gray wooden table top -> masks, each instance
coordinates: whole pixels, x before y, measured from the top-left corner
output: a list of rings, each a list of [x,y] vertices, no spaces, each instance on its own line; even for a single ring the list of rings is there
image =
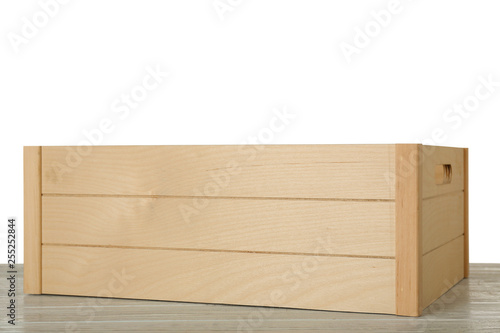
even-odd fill
[[[7,324],[8,289],[7,265],[0,265],[0,303],[1,311],[0,332],[166,332],[170,331],[181,332],[234,332],[239,330],[243,332],[301,332],[324,331],[347,332],[500,332],[500,264],[471,264],[470,278],[462,281],[427,309],[421,318],[411,318],[383,315],[254,307],[154,301],[45,295],[24,295],[22,291],[22,265],[17,265],[16,326]]]

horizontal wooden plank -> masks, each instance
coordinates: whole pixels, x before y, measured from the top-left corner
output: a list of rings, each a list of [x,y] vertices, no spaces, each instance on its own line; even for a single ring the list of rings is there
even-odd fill
[[[438,247],[463,234],[464,234],[464,192],[460,192],[447,195],[441,196],[423,200],[422,211],[423,252],[424,254]]]
[[[90,147],[90,153],[79,147],[43,147],[42,163],[43,171],[42,193],[144,195],[255,197],[379,199],[394,199],[394,182],[387,176],[394,173],[394,145],[268,145],[254,146],[245,145],[241,146],[100,146]]]
[[[47,294],[55,294],[150,299],[197,302],[252,305],[382,313],[395,313],[395,259],[378,259],[268,254],[159,250],[89,247],[43,246],[42,291]]]
[[[213,249],[254,251],[336,254],[382,256],[394,256],[394,202],[373,202],[255,199],[207,199],[205,208],[194,211],[194,204],[192,198],[57,197],[43,196],[43,243],[81,244],[119,246]]]
[[[423,256],[423,304],[425,308],[433,302],[464,278],[464,237],[461,236],[432,251]]]
[[[422,151],[423,160],[422,169],[423,167],[422,193],[424,199],[426,198],[449,193],[461,191],[464,189],[464,149],[460,148],[429,146],[423,146]],[[438,184],[438,180],[436,178],[436,166],[441,166],[444,165],[451,165],[451,181],[448,183]]]

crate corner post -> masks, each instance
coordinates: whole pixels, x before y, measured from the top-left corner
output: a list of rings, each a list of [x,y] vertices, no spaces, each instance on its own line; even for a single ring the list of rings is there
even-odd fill
[[[464,209],[464,278],[469,278],[469,149],[464,147]]]
[[[396,217],[396,315],[405,316],[420,316],[423,310],[422,303],[422,218],[421,214],[422,198],[422,144],[396,144],[395,168],[396,178],[396,195],[395,199]]]
[[[24,146],[23,150],[24,160],[24,255],[24,294],[42,294],[41,279],[42,279],[41,272],[41,154],[42,148],[39,146]]]

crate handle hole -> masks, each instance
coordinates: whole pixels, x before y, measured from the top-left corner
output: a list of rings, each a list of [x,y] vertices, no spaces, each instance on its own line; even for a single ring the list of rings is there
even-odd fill
[[[435,170],[435,176],[436,184],[439,185],[450,184],[452,180],[452,166],[449,164],[443,164],[439,165],[436,165]]]

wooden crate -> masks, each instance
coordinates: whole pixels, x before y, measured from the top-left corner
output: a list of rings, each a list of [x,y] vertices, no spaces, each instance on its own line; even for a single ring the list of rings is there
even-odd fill
[[[286,145],[252,146],[109,146],[83,147],[24,147],[25,199],[25,292],[32,294],[58,294],[250,305],[380,313],[415,316],[468,274],[468,231],[467,149],[424,146],[416,144],[390,145]]]

